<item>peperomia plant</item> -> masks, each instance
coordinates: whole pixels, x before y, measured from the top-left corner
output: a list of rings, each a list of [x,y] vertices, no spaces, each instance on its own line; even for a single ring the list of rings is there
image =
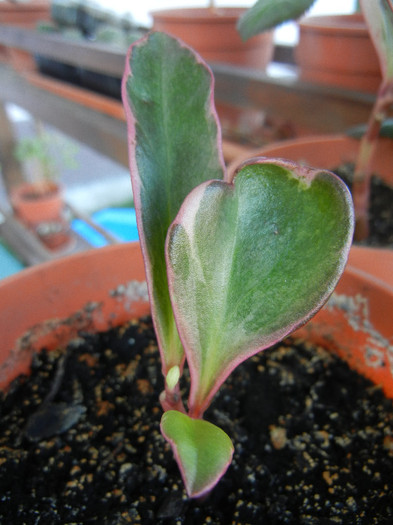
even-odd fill
[[[160,399],[164,412],[161,423],[162,433],[172,447],[189,496],[196,497],[206,493],[216,484],[231,462],[234,447],[226,432],[202,418],[216,392],[234,368],[249,357],[278,341],[309,319],[323,304],[332,292],[344,268],[353,233],[353,215],[350,194],[339,178],[327,171],[320,171],[277,159],[256,158],[245,162],[231,179],[226,171],[221,148],[221,132],[213,101],[213,76],[203,60],[184,44],[164,33],[152,33],[130,47],[121,89],[128,123],[130,168],[141,245],[143,252],[153,320],[161,356],[165,387]],[[190,385],[187,406],[181,399],[180,381],[186,359],[190,374]]]

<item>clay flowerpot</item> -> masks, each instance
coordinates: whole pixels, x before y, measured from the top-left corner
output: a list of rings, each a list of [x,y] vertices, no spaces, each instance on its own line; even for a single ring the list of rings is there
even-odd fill
[[[0,2],[0,25],[13,25],[29,29],[34,29],[39,21],[50,21],[50,4],[48,0],[29,0],[31,1],[21,3],[9,2]],[[35,64],[32,56],[26,51],[8,47],[0,46],[0,58],[5,61],[10,61],[15,69],[20,71],[33,69]]]
[[[148,298],[144,282],[145,274],[139,243],[125,243],[76,254],[30,268],[0,282],[1,309],[0,316],[0,332],[2,336],[0,360],[0,385],[4,387],[16,375],[27,370],[32,353],[43,347],[50,349],[64,343],[81,331],[104,330],[123,323],[133,318],[149,313]],[[377,383],[382,383],[387,394],[393,397],[393,372],[389,364],[389,342],[393,336],[390,315],[382,314],[393,311],[393,286],[383,286],[381,282],[359,269],[347,267],[331,300],[299,333],[306,333],[311,340],[324,341],[359,370]],[[371,357],[379,355],[378,363]]]
[[[155,524],[190,513],[195,523],[209,522],[200,516],[213,516],[214,523],[230,523],[231,519],[219,520],[214,517],[229,509],[230,516],[236,516],[236,523],[261,523],[259,515],[247,519],[252,505],[261,504],[269,513],[277,493],[266,497],[266,491],[253,489],[252,478],[261,478],[271,485],[275,469],[287,476],[289,457],[296,456],[292,471],[298,471],[303,482],[303,470],[310,471],[309,452],[302,439],[315,433],[312,426],[298,430],[297,440],[303,448],[293,451],[288,445],[279,419],[264,431],[270,449],[258,448],[259,431],[248,443],[247,435],[254,423],[259,422],[265,409],[269,412],[273,399],[265,404],[259,368],[252,360],[247,360],[255,376],[252,381],[240,380],[246,391],[255,383],[261,388],[234,424],[234,429],[250,425],[236,442],[238,454],[245,448],[247,458],[231,467],[228,475],[205,501],[187,501],[171,454],[158,431],[160,412],[154,389],[160,388],[158,354],[151,333],[143,333],[144,321],[129,323],[116,337],[116,345],[122,337],[129,345],[121,349],[123,361],[115,366],[116,379],[108,382],[108,387],[90,389],[95,400],[93,404],[87,403],[87,393],[82,391],[81,381],[96,377],[94,364],[102,359],[113,359],[114,351],[107,346],[96,348],[97,338],[89,339],[86,334],[122,325],[149,312],[142,257],[138,243],[116,245],[71,256],[28,269],[0,283],[0,329],[2,336],[0,358],[0,382],[3,390],[18,373],[27,372],[33,354],[43,346],[56,356],[67,341],[74,339],[68,359],[73,359],[68,371],[80,370],[70,387],[58,374],[69,364],[63,359],[55,370],[47,371],[51,360],[47,353],[35,359],[36,367],[43,363],[49,390],[61,384],[59,396],[71,389],[71,401],[45,401],[39,405],[41,387],[34,388],[29,399],[18,398],[18,413],[31,402],[28,415],[47,417],[48,406],[57,414],[65,403],[68,410],[80,409],[75,421],[67,424],[68,429],[43,438],[29,437],[18,430],[19,443],[2,447],[2,471],[12,469],[13,475],[4,481],[2,515],[14,517],[8,507],[17,508],[18,516],[28,516],[42,508],[51,523],[64,514],[80,524],[92,518],[80,502],[79,493],[85,494],[84,505],[94,499],[96,517],[112,523],[119,522],[121,516],[128,522]],[[393,308],[393,288],[383,286],[371,277],[355,269],[347,268],[331,300],[313,320],[297,333],[338,353],[356,369],[382,387],[386,395],[393,397],[393,378],[389,351],[393,331],[388,314]],[[346,447],[343,435],[330,435],[320,423],[317,435],[321,441],[314,448],[326,455],[327,440],[332,440],[335,449]],[[328,508],[319,511],[329,513],[338,498],[329,472],[317,470],[321,477],[320,485],[327,485]],[[239,517],[239,506],[227,496],[234,483],[242,487],[240,506],[246,507],[246,517]],[[148,347],[142,355],[129,339],[130,327],[144,336]],[[334,389],[327,394],[330,398],[348,387],[345,380],[336,378],[333,371]],[[294,513],[288,500],[281,498],[274,515]],[[377,387],[366,384],[365,389],[378,395],[378,404],[390,406]],[[339,477],[344,459],[339,455],[338,463],[329,463],[335,478]],[[329,354],[319,369],[313,372],[316,384],[331,359]],[[112,415],[115,398],[121,409],[120,421],[113,424]],[[290,367],[286,386],[296,384],[298,370]],[[220,400],[228,404],[227,398],[238,395],[237,381]],[[45,487],[34,485],[36,470],[45,473]],[[39,469],[25,470],[25,457],[40,465]],[[384,441],[387,457],[392,444],[391,435],[387,434]],[[361,430],[364,441],[373,429],[372,424]],[[360,469],[369,464],[368,456],[360,458]],[[281,402],[292,417],[288,403],[293,400],[284,398]],[[356,400],[351,398],[346,401],[352,411]],[[341,415],[319,412],[320,418]],[[120,478],[125,490],[114,489]],[[303,361],[311,361],[311,368],[316,366],[314,359],[301,357]],[[308,413],[303,399],[300,403],[302,413]],[[372,500],[366,508],[380,508]],[[98,376],[109,374],[100,367]],[[20,383],[24,392],[29,380]],[[18,523],[16,519],[7,519],[6,523]],[[109,383],[115,394],[110,398]],[[11,409],[8,397],[5,410]],[[102,493],[101,485],[104,480],[106,489]],[[300,489],[294,487],[294,498]],[[298,498],[304,499],[303,488]],[[384,496],[377,496],[384,505]],[[358,459],[350,457],[351,465]],[[25,493],[25,484],[31,489]],[[54,458],[55,450],[61,455]]]
[[[67,222],[63,218],[64,205],[61,187],[55,183],[51,182],[45,184],[45,190],[37,191],[36,187],[30,183],[26,183],[19,185],[10,191],[10,197],[11,203],[15,214],[24,225],[35,232],[46,246],[52,249],[56,248],[70,242],[69,229]]]
[[[153,12],[153,30],[167,32],[181,39],[199,53],[208,62],[224,62],[236,65],[261,69],[265,69],[273,57],[273,37],[271,32],[255,36],[246,42],[242,41],[236,27],[237,20],[245,10],[241,8],[217,8],[213,10],[206,8],[191,8],[187,9],[176,9]]]
[[[14,188],[11,192],[11,202],[16,215],[26,224],[35,226],[43,222],[60,220],[63,209],[63,204],[61,188],[57,184],[53,183],[45,184],[45,189],[41,191],[37,191],[34,185],[28,183],[24,183]]]
[[[367,27],[361,14],[354,14],[350,15],[338,15],[309,17],[302,20],[299,24],[300,30],[299,41],[295,51],[301,79],[310,82],[326,85],[331,85],[355,90],[375,93],[381,81],[381,74],[377,55],[368,33]]]
[[[34,24],[42,20],[49,20],[50,18],[49,10],[50,2],[47,0],[29,0],[31,1],[17,3],[8,1],[0,3],[0,24],[6,24],[15,25],[23,27],[34,27]]]
[[[318,167],[331,170],[346,162],[351,163],[356,160],[360,141],[344,135],[327,135],[325,136],[314,136],[276,142],[249,152],[233,161],[229,167],[230,172],[236,169],[242,161],[253,156],[261,156],[285,158],[314,167]],[[353,246],[350,254],[349,263],[370,273],[393,286],[393,250],[389,249]],[[393,149],[391,139],[379,139],[373,162],[373,172],[378,174],[388,185],[393,187]]]
[[[138,243],[115,245],[62,258],[27,269],[20,273],[2,281],[0,285],[1,309],[1,331],[3,335],[0,350],[0,387],[5,385],[18,374],[27,371],[33,352],[44,347],[52,349],[76,336],[79,330],[104,330],[127,321],[132,317],[145,315],[150,311],[144,282],[145,276],[142,256]],[[75,324],[69,323],[74,318]]]

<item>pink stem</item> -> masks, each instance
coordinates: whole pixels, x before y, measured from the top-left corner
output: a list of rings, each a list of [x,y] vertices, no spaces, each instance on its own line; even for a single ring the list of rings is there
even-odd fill
[[[377,144],[381,126],[393,104],[393,78],[386,81],[383,81],[379,89],[376,101],[374,105],[365,135],[362,137],[355,169],[352,191],[355,213],[355,239],[359,241],[365,239],[369,233],[369,211],[370,189],[372,169],[372,162]]]
[[[165,412],[169,410],[176,410],[183,413],[186,413],[186,411],[181,397],[179,384],[177,384],[175,388],[171,390],[166,386],[165,390],[161,393],[159,398],[163,411]]]

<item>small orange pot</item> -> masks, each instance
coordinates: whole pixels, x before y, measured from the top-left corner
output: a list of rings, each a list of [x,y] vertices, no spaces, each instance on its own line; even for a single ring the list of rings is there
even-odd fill
[[[195,50],[208,62],[224,62],[254,68],[265,69],[273,57],[273,36],[272,32],[263,33],[243,42],[236,28],[238,17],[246,10],[242,8],[218,8],[214,9],[204,8],[187,8],[185,9],[174,9],[153,12],[153,30],[167,32],[181,39]]]
[[[15,214],[26,224],[33,227],[43,222],[57,221],[61,220],[63,209],[63,203],[62,192],[59,186],[54,183],[48,183],[48,191],[41,194],[37,193],[32,184],[28,183],[24,183],[11,190],[10,198]]]
[[[326,169],[333,169],[344,162],[356,162],[360,141],[344,135],[326,135],[324,136],[313,136],[290,140],[281,141],[250,151],[234,160],[228,168],[231,173],[245,160],[251,157],[263,156],[288,159],[296,162]],[[369,273],[393,286],[393,250],[352,246],[349,258],[350,264]],[[373,171],[382,177],[388,185],[393,186],[393,149],[391,139],[380,139],[373,160]]]
[[[29,0],[31,1],[21,3],[9,2],[0,2],[0,25],[14,25],[26,28],[34,29],[37,23],[43,21],[50,21],[50,2],[47,0]],[[4,46],[0,46],[0,60],[5,61],[9,61],[18,71],[27,70],[31,70],[36,66],[32,55],[26,51],[14,48]]]
[[[296,60],[300,70],[300,79],[319,84],[338,86],[355,90],[376,93],[381,82],[381,74],[377,55],[364,20],[362,14],[352,14],[350,15],[338,15],[309,17],[302,20],[299,24],[300,31],[298,44],[295,51]]]
[[[53,349],[76,337],[79,331],[96,331],[119,325],[129,320],[149,313],[149,305],[144,280],[144,268],[139,243],[129,243],[109,246],[60,259],[25,270],[0,282],[0,332],[2,336],[0,352],[0,387],[5,388],[12,379],[22,372],[27,372],[33,353],[43,347]],[[387,395],[393,397],[393,366],[391,356],[393,333],[390,314],[393,310],[393,288],[382,284],[362,271],[348,267],[345,271],[330,302],[304,327],[298,331],[297,335],[306,336],[311,341],[318,342],[337,353],[360,372],[382,386]]]

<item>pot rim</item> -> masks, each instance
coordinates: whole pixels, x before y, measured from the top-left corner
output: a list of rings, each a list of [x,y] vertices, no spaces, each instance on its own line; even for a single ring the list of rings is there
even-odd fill
[[[314,31],[320,33],[327,34],[331,34],[331,36],[349,36],[348,33],[352,33],[353,36],[369,36],[368,28],[361,13],[354,13],[353,14],[333,15],[325,15],[305,17],[299,22],[300,30],[304,30],[308,32]]]
[[[184,19],[186,19],[188,23],[218,23],[226,24],[229,22],[235,23],[241,14],[246,11],[246,8],[240,7],[218,7],[213,10],[207,7],[190,7],[188,8],[176,8],[160,10],[155,10],[150,13],[153,19],[158,19],[180,24],[184,23]]]
[[[4,334],[0,372],[0,381],[2,388],[20,372],[27,369],[32,353],[43,347],[53,348],[52,344],[65,344],[80,331],[103,330],[146,314],[150,311],[145,282],[145,275],[140,247],[138,241],[108,246],[74,254],[29,268],[7,278],[0,282],[0,297],[9,299],[10,303],[0,318]],[[307,333],[311,330],[332,346],[332,351],[336,351],[335,336],[339,345],[344,327],[348,327],[356,341],[347,338],[343,346],[344,352],[348,351],[354,367],[361,360],[359,371],[366,367],[367,375],[376,382],[383,381],[385,391],[393,397],[393,363],[389,366],[389,349],[392,342],[392,336],[386,313],[393,303],[393,287],[363,270],[348,264],[332,296],[335,300],[329,307],[329,303],[306,324],[295,333]],[[368,353],[372,350],[380,354],[381,366],[367,365]],[[28,300],[26,311],[20,311],[20,300]],[[333,311],[333,322],[323,325],[325,316],[331,316]],[[66,265],[73,280],[73,285],[67,281]],[[360,358],[352,359],[353,351],[358,352],[361,347]],[[29,283],[33,294],[28,296]],[[39,311],[42,302],[43,312]],[[71,320],[77,321],[75,326]],[[334,332],[333,339],[329,336]]]

